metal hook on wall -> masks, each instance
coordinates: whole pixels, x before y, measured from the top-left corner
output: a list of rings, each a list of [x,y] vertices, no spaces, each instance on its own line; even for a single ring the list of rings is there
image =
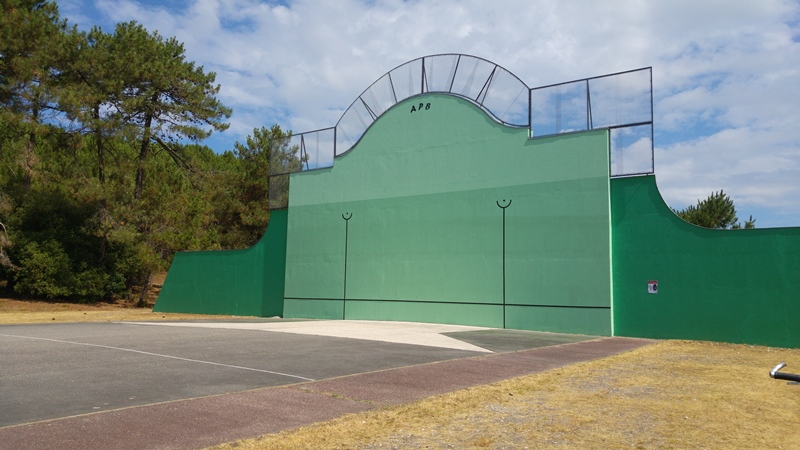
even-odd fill
[[[343,321],[346,317],[347,279],[348,245],[349,225],[349,221],[353,215],[352,213],[344,213],[340,215],[345,221],[345,238],[344,261],[344,270],[343,291],[342,314]]]
[[[506,215],[505,211],[511,204],[513,200],[509,199],[505,206],[501,205],[500,201],[496,201],[497,206],[502,209],[502,294],[503,316],[503,328],[506,328]],[[501,202],[506,203],[505,198]]]

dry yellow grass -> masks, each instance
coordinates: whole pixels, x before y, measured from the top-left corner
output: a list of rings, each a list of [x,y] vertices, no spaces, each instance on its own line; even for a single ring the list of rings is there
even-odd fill
[[[25,301],[0,298],[0,324],[50,323],[67,322],[104,322],[127,321],[180,320],[207,318],[211,317],[218,318],[223,316],[213,316],[190,314],[156,313],[152,312],[152,308],[134,308],[131,303],[116,303],[80,304],[34,301]]]
[[[800,386],[770,379],[767,372],[778,362],[786,360],[790,368],[800,369],[800,350],[793,350],[703,342],[665,341],[627,353],[538,374],[456,392],[397,407],[349,416],[325,423],[219,447],[243,449],[283,449],[474,448],[700,448],[727,449],[800,448]]]

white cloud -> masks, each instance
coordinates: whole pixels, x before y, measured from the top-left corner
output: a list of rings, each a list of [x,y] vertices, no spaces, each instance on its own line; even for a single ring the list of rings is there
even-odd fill
[[[724,187],[744,213],[749,206],[775,218],[759,217],[759,225],[800,225],[800,88],[800,4],[790,0],[645,1],[567,2],[556,0],[507,0],[496,2],[469,0],[286,1],[284,5],[250,0],[187,0],[180,7],[168,2],[169,10],[152,0],[58,0],[66,17],[84,26],[99,22],[108,31],[114,22],[136,20],[165,36],[176,36],[186,47],[188,58],[217,73],[221,100],[234,109],[228,141],[242,140],[253,128],[278,123],[297,132],[333,126],[350,103],[371,83],[396,66],[417,57],[437,53],[464,53],[486,58],[507,68],[531,87],[652,65],[655,95],[656,171],[665,199],[679,208]]]

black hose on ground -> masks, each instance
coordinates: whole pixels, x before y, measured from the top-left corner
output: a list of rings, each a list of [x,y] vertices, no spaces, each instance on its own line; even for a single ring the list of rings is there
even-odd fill
[[[800,383],[800,374],[795,374],[779,372],[779,370],[786,366],[786,362],[781,362],[773,368],[770,372],[770,377],[777,379],[790,381]]]

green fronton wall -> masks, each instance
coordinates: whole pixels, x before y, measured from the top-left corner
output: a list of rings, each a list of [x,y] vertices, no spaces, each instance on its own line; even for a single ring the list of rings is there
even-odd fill
[[[607,130],[529,140],[528,130],[503,127],[470,102],[453,96],[431,94],[403,101],[378,118],[353,150],[337,158],[333,168],[292,174],[290,184],[284,313],[286,317],[369,319],[450,323],[603,335],[611,334],[611,247]]]
[[[306,318],[388,320],[462,324],[584,334],[707,340],[800,348],[800,228],[740,230],[710,230],[692,226],[674,215],[661,198],[653,176],[608,179],[608,130],[598,130],[529,140],[528,130],[501,126],[470,102],[454,96],[430,94],[403,101],[382,115],[348,154],[337,157],[333,168],[291,174],[289,210],[273,211],[267,232],[258,244],[248,250],[178,253],[153,311]],[[658,293],[647,292],[650,281],[658,282]]]
[[[661,338],[695,339],[787,347],[800,347],[800,228],[755,229],[751,230],[709,230],[690,225],[673,214],[660,196],[653,176],[612,179],[612,188],[614,319],[616,335]],[[649,294],[646,283],[658,280],[658,294]]]
[[[252,316],[274,316],[283,314],[283,307],[287,210],[276,210],[271,213],[269,225],[262,239],[254,246],[246,250],[186,252],[176,254],[154,308],[155,312],[180,312],[206,314]]]

